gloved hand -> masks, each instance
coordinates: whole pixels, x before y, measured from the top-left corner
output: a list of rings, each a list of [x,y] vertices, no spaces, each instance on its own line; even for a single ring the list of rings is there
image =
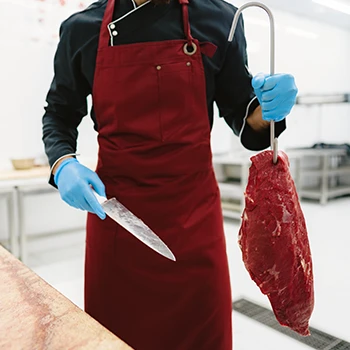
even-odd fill
[[[85,210],[96,214],[103,220],[107,217],[102,207],[95,197],[90,186],[90,184],[99,195],[106,197],[104,185],[96,173],[81,164],[74,158],[68,158],[61,163],[55,173],[54,178],[62,199],[69,205],[78,209]]]
[[[262,116],[265,121],[282,121],[288,115],[295,104],[298,91],[297,86],[296,88],[294,77],[288,74],[277,74],[272,76],[260,73],[252,79],[252,85],[253,87],[262,109]]]

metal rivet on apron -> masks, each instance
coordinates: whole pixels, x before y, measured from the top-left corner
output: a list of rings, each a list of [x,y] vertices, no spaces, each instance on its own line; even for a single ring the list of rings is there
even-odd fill
[[[118,34],[118,32],[117,31],[113,31],[112,34],[113,36],[117,36]]]
[[[161,66],[158,65],[156,68],[157,70],[161,70]]]
[[[115,27],[115,24],[111,24],[110,27],[112,30],[115,29],[116,25]]]
[[[187,66],[191,66],[191,62],[187,62]]]

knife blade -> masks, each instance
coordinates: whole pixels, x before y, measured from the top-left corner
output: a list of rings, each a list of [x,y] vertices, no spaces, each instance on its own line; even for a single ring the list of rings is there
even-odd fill
[[[121,226],[128,231],[146,245],[158,253],[167,258],[171,260],[176,261],[176,259],[173,253],[159,237],[140,219],[136,216],[130,211],[121,203],[115,198],[108,199],[99,195],[93,190],[93,192],[96,198],[101,205],[107,215]]]

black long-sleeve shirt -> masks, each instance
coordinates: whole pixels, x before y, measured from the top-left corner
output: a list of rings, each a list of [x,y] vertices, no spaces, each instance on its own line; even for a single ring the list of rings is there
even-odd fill
[[[219,48],[211,59],[203,55],[203,60],[205,71],[209,123],[213,125],[213,103],[216,102],[221,115],[237,136],[241,133],[241,141],[244,147],[251,150],[260,150],[268,148],[270,141],[268,128],[261,132],[254,131],[249,125],[244,123],[244,118],[258,106],[257,98],[248,106],[255,96],[251,84],[251,78],[248,68],[243,22],[241,18],[232,44],[227,41],[228,35],[236,8],[221,0],[190,0],[189,9],[192,35],[200,41],[208,41],[213,43]],[[83,117],[87,115],[87,97],[92,91],[99,35],[107,0],[101,0],[92,4],[89,8],[72,16],[62,23],[60,30],[60,39],[54,61],[55,76],[47,96],[46,112],[43,118],[43,139],[51,167],[63,155],[75,153],[78,133],[77,128]],[[159,41],[185,38],[180,3],[176,0],[171,0],[170,4],[156,6],[151,3],[141,6],[137,10],[115,23],[118,34],[114,39],[113,46],[141,42]],[[114,21],[135,8],[134,0],[119,0],[114,11]],[[276,124],[277,137],[285,128],[285,121]],[[96,131],[98,127],[93,108],[91,114]]]

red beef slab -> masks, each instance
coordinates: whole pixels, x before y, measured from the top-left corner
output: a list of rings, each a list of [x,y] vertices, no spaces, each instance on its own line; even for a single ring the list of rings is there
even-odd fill
[[[272,151],[265,151],[251,158],[252,164],[249,171],[249,177],[245,195],[245,208],[242,218],[242,223],[239,234],[239,243],[242,253],[245,266],[254,282],[258,285],[262,293],[268,296],[275,315],[281,325],[289,327],[303,336],[309,335],[309,321],[314,305],[314,295],[312,261],[306,225],[294,183],[289,170],[289,161],[287,155],[283,152],[279,152],[278,162],[275,166],[272,162],[273,156]]]

